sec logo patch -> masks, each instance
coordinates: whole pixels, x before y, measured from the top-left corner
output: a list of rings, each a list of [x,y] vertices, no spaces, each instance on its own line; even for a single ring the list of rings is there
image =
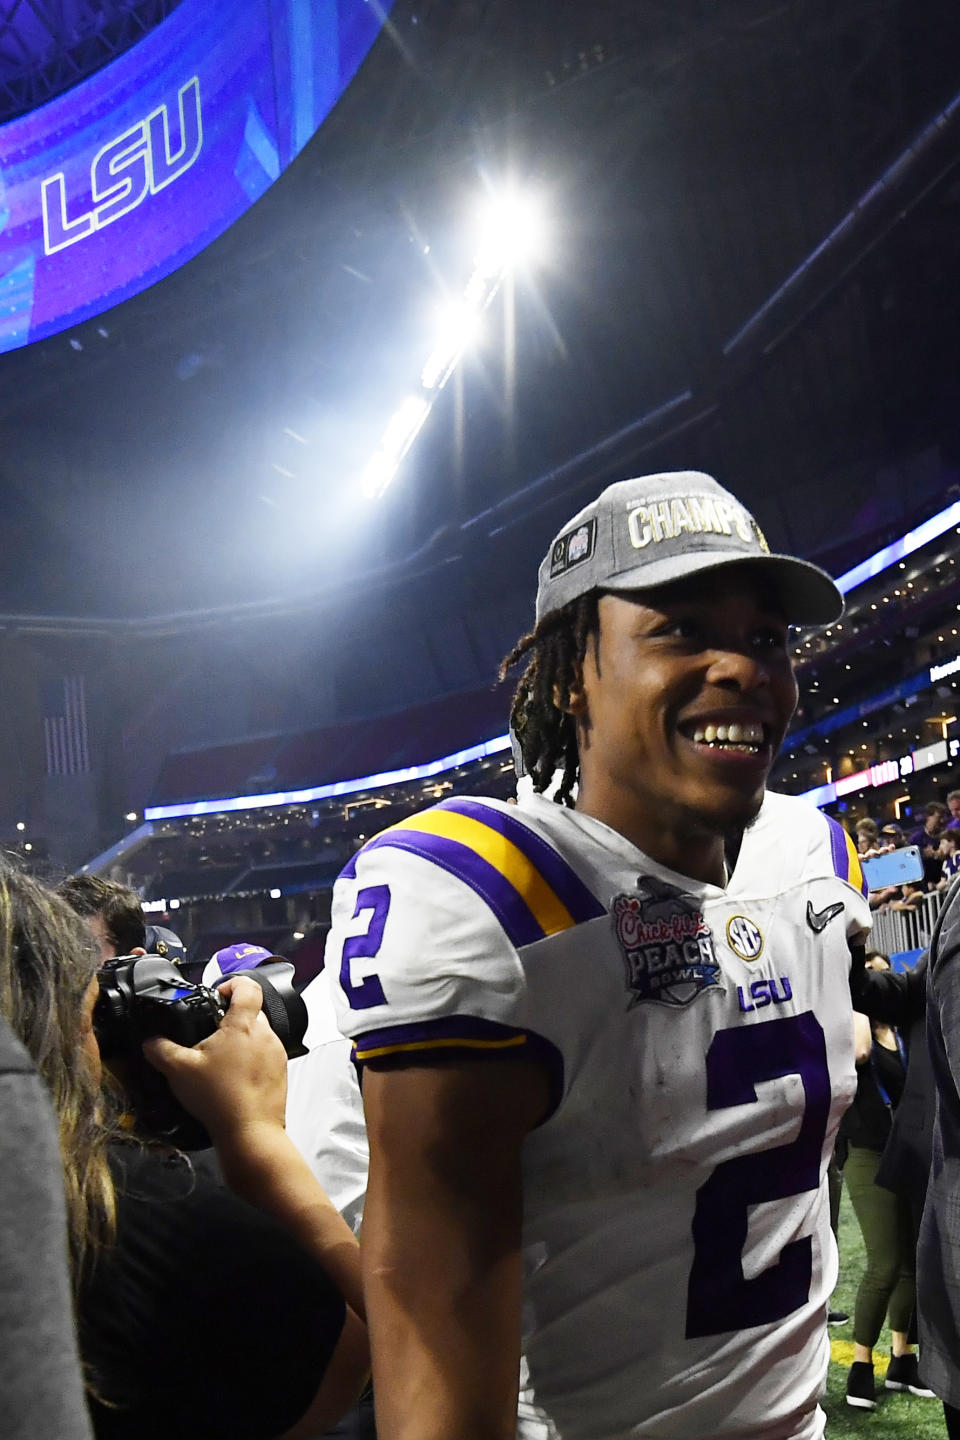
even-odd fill
[[[731,949],[744,961],[753,961],[759,958],[763,950],[764,944],[763,936],[757,925],[746,916],[739,915],[729,918],[726,929],[727,939]]]

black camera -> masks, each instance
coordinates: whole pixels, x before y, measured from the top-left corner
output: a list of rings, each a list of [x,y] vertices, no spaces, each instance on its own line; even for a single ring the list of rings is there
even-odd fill
[[[184,1149],[203,1148],[211,1144],[206,1129],[176,1101],[162,1075],[142,1055],[142,1041],[155,1036],[165,1037],[185,1046],[193,1046],[216,1031],[230,1002],[214,987],[188,983],[173,962],[157,955],[119,957],[106,962],[98,973],[99,993],[92,1018],[102,1057],[118,1073],[139,1132]],[[257,982],[263,993],[263,1012],[291,1058],[307,1053],[302,1041],[309,1021],[304,1001],[293,988],[294,966],[279,959],[239,973]]]

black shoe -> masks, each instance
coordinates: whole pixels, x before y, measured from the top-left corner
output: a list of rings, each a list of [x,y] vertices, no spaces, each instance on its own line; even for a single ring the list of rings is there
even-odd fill
[[[854,1407],[871,1410],[875,1408],[876,1404],[873,1365],[868,1362],[854,1362],[849,1369],[846,1390],[846,1403]]]
[[[848,1322],[850,1318],[849,1313],[838,1310],[828,1310],[828,1325],[840,1325]]]
[[[914,1353],[909,1353],[899,1357],[891,1357],[885,1381],[885,1388],[897,1391],[907,1391],[916,1396],[935,1399],[934,1394],[923,1382],[920,1376],[918,1366],[918,1356]]]

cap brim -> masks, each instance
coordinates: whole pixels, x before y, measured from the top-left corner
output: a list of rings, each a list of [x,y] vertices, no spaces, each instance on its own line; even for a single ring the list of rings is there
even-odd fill
[[[746,566],[766,574],[780,599],[788,624],[827,625],[840,619],[844,608],[843,595],[831,577],[816,565],[795,557],[780,555],[745,555],[741,553],[720,553],[711,555],[701,552],[683,556],[674,556],[662,561],[646,561],[643,565],[608,580],[599,588],[610,591],[632,591],[649,590],[733,565]]]

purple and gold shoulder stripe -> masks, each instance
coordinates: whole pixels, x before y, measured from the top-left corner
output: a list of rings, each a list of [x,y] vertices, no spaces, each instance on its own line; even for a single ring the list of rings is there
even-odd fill
[[[855,844],[843,826],[829,816],[824,816],[829,829],[833,866],[835,874],[841,879],[846,881],[854,888],[859,889],[866,899],[868,892],[867,883],[863,874]]]
[[[405,819],[368,842],[361,854],[384,846],[410,852],[441,868],[470,888],[485,902],[517,949],[605,914],[605,908],[556,850],[520,819],[481,801],[454,797],[425,812]],[[356,857],[343,873],[347,878],[355,874]]]
[[[550,1041],[529,1029],[519,1029],[496,1021],[468,1015],[454,1015],[421,1022],[390,1026],[367,1032],[353,1041],[352,1058],[359,1071],[369,1062],[393,1063],[412,1060],[423,1063],[455,1057],[477,1059],[495,1059],[520,1053],[537,1061],[546,1069],[549,1087],[548,1116],[557,1108],[563,1092],[564,1066],[561,1051]]]

